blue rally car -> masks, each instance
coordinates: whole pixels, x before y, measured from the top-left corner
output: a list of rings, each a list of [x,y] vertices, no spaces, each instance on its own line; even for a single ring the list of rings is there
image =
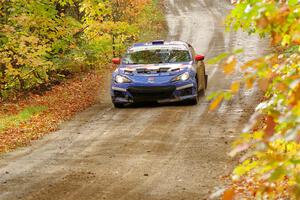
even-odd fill
[[[207,86],[207,76],[205,72],[204,57],[203,55],[196,55],[193,47],[189,43],[178,41],[167,42],[163,41],[152,41],[154,42],[136,44],[129,48],[123,58],[115,58],[111,61],[120,66],[112,73],[111,94],[113,105],[118,108],[130,103],[141,102],[159,102],[157,103],[184,101],[188,101],[192,104],[198,104],[199,95],[203,94]]]

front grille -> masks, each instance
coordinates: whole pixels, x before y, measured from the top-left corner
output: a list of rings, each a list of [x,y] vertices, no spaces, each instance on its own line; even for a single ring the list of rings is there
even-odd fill
[[[136,69],[137,73],[142,74],[150,74],[165,73],[167,72],[171,69],[167,67],[161,67],[163,68],[154,69],[140,68]]]
[[[175,86],[168,86],[164,87],[130,87],[128,90],[133,97],[134,101],[156,101],[165,99],[170,98],[172,97],[173,93],[176,89]]]

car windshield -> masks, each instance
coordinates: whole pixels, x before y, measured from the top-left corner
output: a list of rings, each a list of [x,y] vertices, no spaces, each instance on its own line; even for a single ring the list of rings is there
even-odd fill
[[[124,56],[123,60],[123,64],[150,64],[169,63],[191,62],[191,57],[189,51],[187,50],[180,49],[176,49],[168,48],[170,49],[164,48],[166,49],[162,49],[134,50],[130,51]]]

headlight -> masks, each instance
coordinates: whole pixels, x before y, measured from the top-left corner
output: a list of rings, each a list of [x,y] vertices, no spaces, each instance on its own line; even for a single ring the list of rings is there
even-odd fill
[[[172,79],[172,81],[185,81],[189,79],[190,77],[190,76],[189,72],[186,72]]]
[[[128,83],[133,82],[131,80],[125,77],[120,75],[116,75],[115,80],[117,83]]]

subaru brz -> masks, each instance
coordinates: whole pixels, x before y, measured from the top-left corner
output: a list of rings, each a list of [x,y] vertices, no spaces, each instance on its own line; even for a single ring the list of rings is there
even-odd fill
[[[185,101],[191,104],[197,104],[199,100],[199,96],[204,94],[207,87],[207,76],[205,71],[204,56],[202,55],[196,55],[194,48],[186,42],[176,41],[167,42],[159,40],[146,43],[141,43],[135,44],[128,49],[123,58],[115,58],[111,61],[119,67],[112,73],[111,94],[112,101],[115,107],[119,108],[131,103],[142,102],[156,102],[161,103]]]

